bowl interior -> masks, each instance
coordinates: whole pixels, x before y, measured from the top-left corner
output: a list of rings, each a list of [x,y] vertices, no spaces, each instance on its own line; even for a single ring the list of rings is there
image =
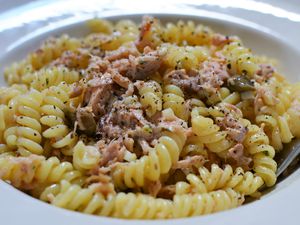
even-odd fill
[[[254,26],[248,26],[235,21],[222,20],[222,18],[210,18],[198,16],[179,15],[171,14],[152,14],[164,23],[169,22],[175,22],[181,19],[186,20],[190,20],[210,26],[214,31],[228,35],[236,35],[240,37],[245,45],[253,50],[254,53],[267,56],[278,60],[279,64],[278,70],[291,81],[300,81],[300,77],[298,73],[300,54],[294,47],[287,43],[276,34],[269,30],[257,24]],[[81,37],[89,33],[90,32],[84,21],[81,22],[68,24],[62,27],[55,27],[43,33],[33,35],[29,33],[29,34],[21,38],[15,43],[11,43],[5,50],[4,48],[5,56],[0,58],[0,62],[1,68],[0,73],[2,73],[5,66],[9,65],[13,62],[18,61],[25,57],[29,52],[37,48],[43,40],[52,35],[59,35],[65,33],[69,34],[70,36]],[[131,19],[140,23],[142,15],[136,14],[134,15],[111,16],[106,18],[113,21],[116,21],[122,19]],[[276,187],[275,190],[279,190],[300,176],[300,172],[298,171]],[[1,86],[6,85],[1,75],[0,82]]]

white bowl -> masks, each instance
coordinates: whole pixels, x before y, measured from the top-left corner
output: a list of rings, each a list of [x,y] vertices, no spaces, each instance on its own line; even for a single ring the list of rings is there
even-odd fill
[[[104,17],[111,20],[128,19],[139,21],[143,14],[151,14],[159,18],[163,21],[175,21],[179,19],[189,19],[208,25],[218,32],[231,35],[238,35],[243,41],[245,45],[251,47],[255,53],[262,54],[278,59],[280,63],[279,69],[290,81],[300,81],[299,70],[300,48],[293,45],[294,37],[289,39],[281,36],[273,29],[268,26],[262,26],[259,19],[251,22],[240,17],[234,17],[225,13],[206,11],[200,8],[183,5],[178,5],[168,9],[160,8],[159,10],[139,8],[131,11],[127,9],[126,13],[120,9],[110,8],[112,10],[94,9],[95,13],[100,17]],[[58,9],[61,3],[52,3],[45,8],[44,5],[20,9],[20,14],[15,10],[15,16],[21,20],[32,14],[32,20],[28,19],[25,24],[18,22],[15,18],[9,21],[9,14],[0,15],[0,46],[2,50],[0,57],[0,65],[7,65],[14,61],[20,60],[31,50],[37,47],[41,41],[50,35],[57,35],[65,33],[75,36],[84,36],[88,31],[84,21],[93,17],[92,9],[85,10],[84,5],[77,4],[77,12],[71,4],[69,9],[65,9],[73,15],[65,19],[65,13],[58,13],[60,19],[56,19],[55,15],[44,14],[45,20],[41,14],[35,18],[31,11],[39,7],[42,14],[44,9]],[[266,195],[262,199],[235,209],[211,215],[191,218],[159,221],[134,221],[135,224],[191,224],[195,223],[210,224],[252,224],[256,223],[263,224],[297,224],[297,211],[300,198],[300,171],[298,170],[285,180],[278,184],[273,191]],[[54,207],[33,198],[0,181],[0,219],[7,224],[41,224],[45,225],[62,224],[70,224],[75,225],[84,224],[95,225],[100,223],[109,224],[132,224],[133,221],[100,217],[82,214]],[[291,29],[298,29],[300,24],[296,26],[286,22]],[[5,85],[2,78],[1,85]],[[32,25],[33,31],[29,30]],[[43,26],[46,20],[47,25]],[[36,26],[35,22],[40,24]],[[11,30],[7,24],[11,26]]]

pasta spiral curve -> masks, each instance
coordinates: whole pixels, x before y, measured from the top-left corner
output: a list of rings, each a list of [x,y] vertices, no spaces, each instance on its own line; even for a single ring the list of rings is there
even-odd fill
[[[200,63],[207,59],[208,55],[208,51],[205,47],[195,46],[196,47],[188,46],[178,46],[166,44],[162,46],[165,48],[167,53],[166,53],[164,61],[167,65],[169,67],[179,69],[184,69],[188,70],[193,69],[198,67]]]
[[[63,179],[59,184],[53,185],[48,188],[41,194],[40,199],[44,201],[48,201],[52,204],[60,207],[74,210],[89,214],[93,214],[105,216],[111,216],[120,218],[135,219],[145,219],[168,218],[172,215],[172,201],[163,199],[156,199],[147,195],[130,193],[126,194],[121,192],[117,194],[110,194],[106,196],[97,191],[98,186],[97,184],[93,184],[86,188],[83,188],[78,185],[73,185]],[[139,210],[135,209],[139,206]]]
[[[9,104],[12,109],[13,109],[15,117],[16,126],[13,126],[7,129],[4,134],[4,137],[9,147],[17,149],[21,155],[27,155],[31,153],[38,154],[43,154],[43,147],[41,146],[42,136],[41,137],[42,128],[39,120],[41,116],[40,110],[41,104],[44,98],[44,94],[32,88],[28,93],[21,95],[15,97]]]
[[[205,193],[220,189],[231,188],[236,191],[242,194],[247,195],[251,195],[255,193],[264,183],[261,177],[253,175],[251,171],[244,172],[242,168],[238,167],[234,172],[230,165],[226,165],[224,169],[221,169],[217,164],[213,164],[210,171],[204,167],[199,167],[199,176],[190,173],[187,177],[187,182],[178,182],[176,185],[176,194],[200,193]]]
[[[40,69],[49,63],[57,58],[65,51],[70,50],[74,50],[79,47],[80,41],[74,38],[71,38],[67,35],[62,35],[61,37],[55,38],[50,38],[43,43],[41,47],[34,52],[28,55],[26,59],[19,63],[15,63],[4,71],[4,76],[8,84],[21,83],[24,75],[34,71]]]
[[[149,81],[143,83],[142,87],[139,88],[139,94],[141,95],[140,100],[141,103],[144,108],[145,108],[147,116],[151,117],[152,116],[157,112],[162,110],[162,90],[160,84],[155,81]]]
[[[46,159],[42,156],[38,156],[33,154],[27,157],[18,157],[8,156],[0,157],[0,178],[4,180],[8,180],[14,186],[18,188],[25,189],[31,189],[36,186],[57,183],[63,179],[73,183],[82,183],[83,176],[80,172],[74,169],[71,163],[67,162],[60,162],[57,157],[51,157]]]
[[[242,204],[244,200],[243,195],[229,188],[228,189],[209,192],[210,193],[197,194],[193,194],[175,195],[173,201],[173,217],[176,218],[192,216],[202,215],[216,212],[229,209],[234,208]]]
[[[264,129],[270,140],[271,145],[278,151],[283,149],[283,144],[291,142],[292,138],[294,137],[292,132],[290,128],[290,118],[289,109],[291,105],[292,99],[292,92],[291,87],[284,82],[280,82],[276,77],[271,77],[266,84],[264,83],[258,87],[258,92],[256,97],[257,105],[255,109],[256,116],[255,120],[257,124],[262,125],[263,123]]]
[[[176,218],[201,215],[220,211],[236,207],[242,204],[244,196],[236,192],[231,189],[221,190],[203,194],[185,195],[175,195],[173,201],[164,199],[156,199],[150,196],[142,194],[136,194],[130,193],[126,194],[121,192],[115,195],[112,194],[105,196],[97,191],[97,185],[91,185],[87,188],[82,188],[78,185],[71,185],[69,182],[62,180],[59,185],[54,185],[42,193],[40,199],[46,201],[50,201],[51,204],[64,208],[83,212],[85,213],[131,219],[149,219]],[[138,206],[139,210],[135,210]]]
[[[146,179],[152,181],[157,181],[160,177],[161,174],[166,174],[170,170],[172,165],[178,161],[180,153],[186,140],[185,134],[178,132],[171,132],[167,131],[159,138],[158,143],[149,153],[150,154],[144,156],[137,160],[126,163],[122,163],[118,164],[112,174],[114,183],[117,188],[124,189],[127,187],[131,188],[136,187],[143,187]]]
[[[23,82],[29,85],[37,90],[41,91],[52,86],[54,86],[58,85],[63,82],[67,83],[68,84],[72,84],[77,81],[79,81],[80,76],[78,72],[77,71],[73,71],[65,67],[59,66],[61,67],[53,67],[42,69],[34,73],[26,75],[23,78]]]
[[[189,21],[185,22],[181,20],[175,24],[171,23],[167,23],[164,28],[162,33],[162,37],[164,41],[170,42],[172,43],[179,44],[179,45],[185,42],[186,42],[190,45],[206,45],[210,43],[212,38],[213,32],[209,27],[201,25],[196,24],[192,21]]]
[[[230,140],[226,138],[227,134],[226,131],[220,131],[219,132],[220,128],[218,125],[214,124],[214,121],[210,118],[205,117],[201,115],[201,107],[196,107],[192,110],[191,117],[192,129],[195,134],[197,135],[198,141],[204,144],[210,151],[221,154],[223,152],[231,148],[233,144],[234,143]]]
[[[174,114],[178,117],[186,121],[187,121],[189,115],[188,110],[185,104],[184,95],[182,91],[178,86],[169,84],[164,87],[163,104],[163,108],[165,109],[169,108],[173,110]]]
[[[69,101],[69,97],[68,90],[69,92],[69,87],[66,83],[62,83],[57,86],[53,86],[45,90],[45,97],[41,109],[43,115],[40,120],[42,124],[48,127],[50,127],[42,133],[45,138],[50,140],[52,147],[57,148],[64,148],[66,154],[72,155],[72,150],[70,153],[69,151],[77,142],[77,135],[71,131],[65,123],[65,116],[64,111],[66,110],[68,101]]]
[[[98,150],[95,146],[87,146],[81,141],[79,141],[75,146],[73,150],[73,164],[76,169],[81,171],[82,170],[88,170],[93,168],[98,165],[98,164],[100,160],[100,154]]]
[[[224,47],[222,51],[227,60],[227,64],[229,64],[231,74],[245,74],[251,77],[253,77],[253,76],[259,68],[257,64],[257,60],[252,54],[250,49],[246,48],[242,45],[240,41],[237,40],[232,42]]]
[[[269,146],[269,141],[268,136],[264,133],[262,129],[255,125],[250,124],[250,122],[244,119],[244,123],[247,124],[248,131],[245,138],[244,143],[246,149],[253,157],[254,166],[253,169],[258,176],[262,177],[267,186],[271,186],[275,184],[276,180],[276,175],[275,173],[277,169],[277,164],[273,158],[275,154],[274,148],[270,144]]]
[[[28,89],[26,85],[22,84],[13,84],[12,86],[8,87],[0,87],[0,104],[8,104],[10,100],[19,95],[24,94],[28,91]]]

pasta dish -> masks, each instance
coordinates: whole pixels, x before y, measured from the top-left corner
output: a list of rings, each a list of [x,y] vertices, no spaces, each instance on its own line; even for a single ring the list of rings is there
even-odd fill
[[[277,62],[264,56],[256,55],[249,48],[245,47],[239,37],[220,34],[206,26],[189,21],[162,24],[156,17],[144,16],[140,25],[128,20],[121,20],[115,23],[101,19],[94,19],[87,22],[91,32],[86,37],[75,38],[64,35],[47,39],[40,47],[26,56],[22,61],[14,63],[5,69],[4,76],[8,86],[0,88],[0,178],[15,187],[36,198],[56,206],[88,214],[129,219],[162,219],[188,217],[212,213],[237,207],[243,204],[246,197],[260,198],[262,186],[272,187],[276,182],[276,162],[273,158],[287,143],[300,136],[300,84],[290,83],[275,69]]]

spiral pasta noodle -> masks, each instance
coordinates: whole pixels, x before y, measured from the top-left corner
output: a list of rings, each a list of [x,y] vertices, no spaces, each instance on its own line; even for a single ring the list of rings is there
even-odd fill
[[[172,212],[172,201],[163,199],[156,199],[150,196],[140,194],[138,195],[131,193],[126,194],[121,192],[116,195],[111,195],[105,196],[98,192],[97,191],[97,185],[92,185],[87,188],[82,188],[78,185],[71,185],[68,181],[62,180],[60,184],[51,186],[42,193],[41,200],[48,201],[47,196],[51,193],[53,197],[50,201],[53,205],[86,213],[107,216],[111,216],[120,218],[135,219],[150,219],[167,218],[171,216]],[[135,209],[139,206],[139,210]]]
[[[32,189],[39,185],[44,185],[48,184],[57,183],[64,179],[70,182],[75,183],[82,183],[83,176],[80,172],[74,169],[71,163],[67,162],[60,162],[58,158],[54,157],[46,159],[42,156],[31,155],[27,157],[18,157],[10,156],[0,157],[0,175],[1,179],[10,181],[12,185],[18,188],[25,189]]]
[[[10,100],[19,95],[24,94],[28,91],[28,89],[26,85],[22,84],[13,84],[12,86],[8,87],[1,87],[0,90],[0,103],[3,104],[8,104]]]
[[[110,216],[121,218],[134,219],[158,219],[174,217],[177,218],[181,217],[202,215],[228,209],[233,208],[239,205],[243,202],[243,196],[239,194],[231,189],[222,190],[206,194],[184,195],[175,195],[173,201],[162,199],[156,199],[150,196],[139,194],[137,195],[132,193],[126,194],[121,192],[116,195],[110,195],[106,197],[101,194],[96,192],[96,186],[90,186],[84,189],[77,185],[72,185],[68,182],[63,180],[60,185],[53,186],[51,190],[47,190],[41,195],[41,199],[45,201],[48,200],[45,193],[51,193],[51,204],[61,207],[91,214]],[[139,210],[135,209],[139,206]]]
[[[162,110],[162,92],[160,84],[159,84],[155,81],[147,81],[149,82],[145,82],[141,88],[139,88],[139,94],[141,95],[140,100],[140,101],[142,105],[146,110],[146,114],[150,117],[154,115],[157,112]]]
[[[73,161],[74,167],[78,170],[86,170],[94,168],[99,162],[101,157],[99,152],[97,148],[93,146],[87,146],[81,141],[80,141],[74,146],[73,153]]]
[[[291,142],[293,135],[290,129],[290,116],[288,112],[289,107],[290,109],[292,96],[291,95],[291,88],[284,83],[282,83],[277,79],[273,77],[267,84],[260,86],[259,92],[257,98],[261,104],[261,108],[256,110],[256,117],[255,119],[257,124],[264,124],[266,132],[270,140],[271,145],[278,151],[283,149],[283,144]]]
[[[191,114],[192,126],[193,131],[197,136],[198,140],[202,143],[211,151],[217,153],[221,153],[231,148],[233,145],[232,141],[226,138],[227,134],[226,131],[219,131],[220,129],[218,125],[214,124],[214,121],[201,115],[201,108],[198,107],[193,109]]]
[[[54,67],[52,68],[42,69],[37,72],[28,75],[23,77],[24,83],[26,83],[37,90],[41,91],[52,86],[56,86],[63,82],[67,83],[68,84],[72,84],[78,81],[79,81],[80,76],[78,72],[77,71],[73,71],[67,68],[63,67]]]
[[[210,43],[213,35],[213,31],[208,27],[200,24],[196,24],[192,21],[185,22],[181,20],[176,23],[177,24],[171,23],[167,23],[164,30],[163,31],[162,35],[164,40],[168,42],[174,43],[179,45],[186,41],[190,46],[196,45],[205,45]]]
[[[189,113],[188,115],[188,110],[185,104],[185,102],[184,95],[182,91],[179,87],[169,84],[171,85],[166,85],[164,88],[163,103],[163,107],[164,109],[171,108],[177,117],[178,117],[186,121],[188,119]]]
[[[113,173],[113,179],[116,187],[123,189],[127,187],[131,188],[136,186],[139,187],[143,187],[146,179],[153,181],[157,181],[160,177],[161,174],[166,174],[170,170],[172,165],[178,160],[181,150],[184,144],[186,139],[185,135],[179,132],[178,133],[172,132],[166,132],[163,136],[159,138],[158,143],[149,153],[149,155],[146,155],[135,161],[130,162],[125,164],[119,164]]]
[[[26,74],[33,71],[38,70],[57,58],[66,50],[75,50],[79,46],[79,42],[77,39],[71,38],[67,35],[63,35],[58,38],[51,38],[44,42],[42,46],[37,50],[29,55],[25,60],[17,64],[13,64],[12,66],[5,70],[4,74],[5,78],[10,85],[14,83],[19,83],[22,81],[22,77]]]
[[[258,69],[257,61],[256,59],[251,52],[251,50],[243,46],[240,41],[235,41],[231,43],[227,45],[226,45],[222,51],[224,55],[225,55],[227,59],[227,63],[229,68],[232,73],[241,74],[245,74],[249,76],[253,76]]]
[[[240,194],[229,188],[228,189],[215,191],[207,193],[202,194],[184,195],[174,195],[174,203],[173,216],[176,218],[191,216],[195,216],[200,215],[212,213],[233,208],[238,206],[242,204],[243,200],[243,195]]]
[[[260,115],[256,117],[256,122],[259,124],[264,124],[266,129],[269,129],[269,135],[271,143],[271,144],[276,150],[280,150],[283,148],[283,144],[291,142],[293,135],[290,129],[289,124],[290,124],[289,120],[290,120],[289,116],[286,112],[285,114],[276,118],[272,116],[268,115]]]
[[[52,147],[57,148],[65,148],[67,154],[73,154],[68,151],[76,144],[77,140],[77,135],[72,132],[65,123],[65,117],[64,110],[66,110],[68,101],[69,101],[69,97],[68,93],[69,89],[68,85],[63,83],[58,86],[53,86],[45,90],[45,97],[41,106],[42,117],[40,119],[40,123],[48,127],[42,134],[44,138],[50,139]]]
[[[44,97],[42,93],[32,89],[27,93],[23,95],[16,96],[14,100],[16,104],[12,103],[11,107],[15,107],[15,116],[16,126],[9,127],[4,133],[4,137],[8,145],[12,148],[16,148],[22,156],[30,153],[39,154],[43,154],[43,149],[41,145],[42,138],[41,136],[42,128],[39,120],[41,116],[40,109],[42,101]]]
[[[189,46],[185,47],[181,47],[173,45],[167,45],[163,47],[167,48],[166,49],[165,64],[169,67],[179,69],[185,69],[189,70],[195,68],[199,65],[200,62],[202,62],[207,59],[208,55],[208,51],[206,48],[197,46],[198,47],[193,47]]]
[[[249,153],[253,155],[254,168],[253,168],[257,175],[262,177],[267,186],[271,186],[275,184],[276,180],[276,173],[277,165],[273,158],[275,154],[275,151],[273,147],[269,145],[269,140],[267,136],[258,126],[254,125],[247,125],[248,131],[244,144]]]
[[[185,145],[182,151],[181,152],[181,156],[183,157],[191,155],[202,155],[207,156],[207,151],[203,143],[196,135],[188,137]]]
[[[246,172],[240,167],[234,171],[230,165],[226,165],[224,169],[221,169],[217,164],[213,164],[210,171],[204,167],[199,167],[199,177],[193,174],[188,174],[187,179],[188,183],[184,182],[178,182],[176,185],[176,193],[178,194],[199,193],[205,193],[220,189],[231,188],[236,191],[242,194],[247,195],[251,195],[255,193],[264,183],[261,177],[253,175],[252,173],[248,171]]]
[[[293,86],[294,92],[292,98],[293,99],[291,103],[290,107],[287,111],[287,113],[289,116],[289,127],[293,135],[297,138],[299,138],[300,136],[299,127],[299,119],[298,121],[299,114],[298,109],[298,105],[300,101],[300,94],[298,90],[299,86],[299,84],[298,83]]]

